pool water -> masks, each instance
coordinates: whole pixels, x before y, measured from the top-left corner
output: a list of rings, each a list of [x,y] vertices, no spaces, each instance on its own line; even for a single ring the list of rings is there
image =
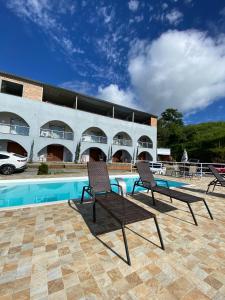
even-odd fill
[[[39,181],[35,182],[19,183],[9,183],[5,184],[0,182],[0,208],[17,206],[34,204],[45,203],[64,200],[73,199],[81,199],[82,189],[84,185],[88,185],[88,180],[80,179],[75,179],[72,181],[44,182]],[[131,192],[133,187],[134,181],[137,180],[137,177],[130,177],[124,178],[127,186],[127,193]],[[169,187],[180,187],[185,185],[184,183],[173,181],[168,181]],[[158,185],[165,186],[165,182],[159,180]],[[116,192],[118,191],[118,187],[112,186],[113,190]],[[137,187],[135,191],[144,190],[140,187]],[[111,179],[111,183],[116,183],[115,177],[114,179]],[[84,199],[88,199],[88,194],[86,194]]]

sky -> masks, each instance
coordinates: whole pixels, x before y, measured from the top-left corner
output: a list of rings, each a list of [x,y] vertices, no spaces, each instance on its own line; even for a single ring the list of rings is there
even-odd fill
[[[186,124],[214,121],[225,121],[225,0],[219,0],[112,0],[78,0],[0,0],[0,25],[1,31],[0,64],[0,70],[101,98],[112,102],[146,111],[153,114],[160,115],[166,108],[176,108],[184,114],[184,120]]]

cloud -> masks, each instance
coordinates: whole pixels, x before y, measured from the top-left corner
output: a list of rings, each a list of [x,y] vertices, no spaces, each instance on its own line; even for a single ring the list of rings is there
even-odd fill
[[[204,108],[220,98],[225,97],[225,36],[214,38],[208,36],[203,32],[191,30],[187,31],[179,31],[175,30],[164,33],[157,39],[151,42],[142,41],[138,41],[133,45],[130,54],[128,71],[130,75],[132,87],[135,92],[137,99],[141,99],[140,104],[145,111],[159,114],[167,108],[172,107],[176,108],[185,113],[195,111]]]
[[[63,26],[59,19],[59,15],[68,14],[73,15],[75,11],[75,6],[72,0],[62,0],[58,2],[53,1],[49,0],[8,0],[6,3],[7,7],[16,15],[26,21],[33,23],[37,26],[56,43],[61,47],[62,51],[66,53],[69,57],[75,53],[84,53],[81,49],[75,47],[72,42],[67,29]]]
[[[137,108],[137,104],[135,102],[134,94],[128,89],[129,90],[125,90],[119,89],[118,85],[114,84],[111,84],[105,87],[99,87],[98,89],[98,93],[97,97],[117,104],[129,107]]]
[[[139,1],[135,0],[131,0],[128,2],[128,6],[130,10],[134,12],[137,11],[137,10],[139,6]]]
[[[168,21],[170,24],[175,26],[179,24],[182,20],[183,19],[183,15],[179,10],[175,9],[171,10],[173,11],[168,12],[165,16],[165,17]]]
[[[94,95],[95,93],[96,88],[95,84],[87,82],[88,81],[70,80],[72,81],[67,81],[60,84],[59,86],[63,88],[88,95]]]

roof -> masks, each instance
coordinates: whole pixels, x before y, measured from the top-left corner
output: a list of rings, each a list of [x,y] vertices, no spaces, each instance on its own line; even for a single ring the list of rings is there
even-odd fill
[[[89,109],[92,105],[94,111],[92,112],[96,112],[96,108],[98,112],[98,110],[107,111],[113,107],[114,107],[115,111],[121,115],[122,118],[123,115],[135,114],[135,119],[138,118],[148,119],[152,117],[157,118],[157,116],[152,114],[135,109],[120,105],[104,100],[91,96],[67,89],[61,87],[55,86],[28,78],[16,75],[2,71],[0,71],[0,75],[10,78],[42,86],[43,88],[43,101],[46,101],[52,97],[54,100],[55,104],[63,105],[67,105],[73,107],[76,96],[79,100],[79,105],[78,109],[86,110],[85,107],[89,106]]]

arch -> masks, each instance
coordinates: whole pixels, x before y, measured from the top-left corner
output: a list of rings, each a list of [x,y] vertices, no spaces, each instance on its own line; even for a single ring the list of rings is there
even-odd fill
[[[73,158],[73,155],[70,149],[68,149],[65,145],[59,144],[53,144],[51,143],[46,145],[39,150],[37,154],[39,161],[57,161],[72,162]]]
[[[17,142],[13,140],[5,139],[1,139],[0,142],[0,151],[4,151],[11,152],[25,156],[28,156],[28,151],[25,146],[21,143]]]
[[[70,125],[69,126],[66,122],[59,120],[50,120],[42,125],[40,128],[40,137],[54,138],[70,140],[73,140],[74,134],[74,132]]]
[[[3,133],[8,134],[23,135],[28,136],[30,127],[26,120],[19,115],[18,114],[6,111],[2,112],[0,112],[0,132]]]
[[[132,139],[128,133],[121,131],[114,135],[113,140],[113,144],[115,145],[128,146],[132,146]]]
[[[107,136],[103,130],[101,128],[97,127],[90,127],[83,131],[81,141],[84,142],[98,143],[102,143],[106,144],[107,142]]]
[[[138,146],[142,148],[153,148],[153,143],[151,139],[151,138],[146,135],[142,135],[138,140]]]
[[[112,162],[119,162],[126,163],[130,163],[132,159],[132,157],[128,151],[123,149],[119,149],[121,150],[117,150],[113,155],[112,158]]]
[[[82,152],[81,157],[80,159],[81,163],[85,163],[90,161],[92,160],[96,161],[100,161],[101,160],[106,161],[107,156],[106,156],[105,152],[101,149],[97,147],[90,147],[88,148]]]
[[[138,156],[138,160],[153,161],[152,155],[148,152],[147,151],[143,151],[139,153]]]

